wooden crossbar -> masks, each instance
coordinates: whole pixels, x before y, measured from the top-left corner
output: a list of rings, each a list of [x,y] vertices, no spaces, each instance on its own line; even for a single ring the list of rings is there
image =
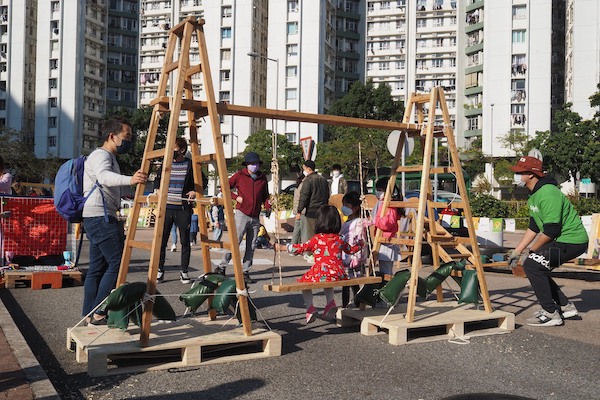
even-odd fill
[[[383,279],[377,276],[375,277],[364,277],[328,282],[298,282],[294,283],[277,285],[271,284],[267,284],[263,286],[264,290],[281,293],[286,292],[290,292],[308,290],[327,288],[331,288],[349,286],[380,283]]]

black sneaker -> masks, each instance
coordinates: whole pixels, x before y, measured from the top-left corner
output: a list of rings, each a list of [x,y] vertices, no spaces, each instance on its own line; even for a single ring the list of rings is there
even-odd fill
[[[246,285],[255,283],[255,279],[254,281],[250,276],[248,272],[244,272],[243,277],[244,275],[244,281]]]
[[[158,271],[157,280],[158,283],[162,283],[164,280],[164,271]]]
[[[182,284],[188,284],[190,283],[190,279],[188,273],[186,272],[180,272],[180,280]]]
[[[226,275],[226,267],[224,266],[220,266],[220,265],[216,267],[214,271],[215,273],[220,274],[224,276]]]

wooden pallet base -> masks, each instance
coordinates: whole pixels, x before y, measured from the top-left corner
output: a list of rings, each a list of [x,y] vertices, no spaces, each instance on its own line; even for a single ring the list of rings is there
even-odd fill
[[[104,376],[185,367],[279,356],[281,355],[281,335],[264,329],[254,329],[252,336],[245,336],[243,327],[238,327],[235,319],[224,327],[225,318],[212,321],[207,317],[192,317],[169,323],[152,323],[148,347],[141,348],[139,342],[140,328],[131,324],[127,331],[99,326],[76,327],[67,330],[67,347],[75,351],[77,363],[88,362],[88,376]]]
[[[376,308],[367,307],[363,310],[356,308],[345,308],[347,309],[338,308],[336,315],[336,324],[340,327],[351,327],[360,326],[364,318],[369,317],[373,317],[385,315],[388,310],[383,306],[379,306]],[[401,313],[399,307],[396,307],[389,315]],[[401,318],[404,314],[400,314]]]
[[[5,287],[8,289],[12,289],[16,287],[17,282],[24,283],[28,281],[32,282],[32,289],[38,288],[39,289],[48,286],[54,288],[58,288],[62,287],[62,283],[59,287],[53,280],[49,280],[46,282],[42,280],[33,285],[34,276],[39,277],[52,275],[56,273],[62,273],[62,279],[69,278],[73,280],[76,285],[83,285],[83,275],[81,271],[77,270],[71,270],[51,272],[47,271],[26,271],[17,270],[13,271],[4,271],[5,283]]]
[[[386,309],[381,308],[362,310],[342,310],[338,318],[342,323],[351,324],[353,320],[363,320],[360,324],[361,333],[368,336],[384,333],[388,334],[390,344],[399,345],[451,339],[467,336],[472,337],[508,333],[515,329],[515,319],[514,314],[501,311],[495,311],[488,313],[482,310],[478,310],[472,305],[460,305],[455,301],[449,301],[440,303],[436,301],[429,301],[416,304],[414,322],[409,323],[405,320],[406,304],[401,304],[385,318]]]

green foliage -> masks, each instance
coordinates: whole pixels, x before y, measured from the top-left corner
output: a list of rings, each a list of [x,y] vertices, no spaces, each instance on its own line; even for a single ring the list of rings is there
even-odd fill
[[[494,167],[494,176],[497,181],[502,185],[509,185],[512,183],[514,174],[511,167],[514,164],[509,161],[505,159],[500,159],[495,162]]]
[[[389,166],[394,159],[387,150],[387,139],[390,131],[349,127],[336,126],[327,128],[325,142],[319,144],[316,162],[318,168],[325,173],[330,172],[332,164],[341,164],[346,179],[358,179],[361,161],[364,175],[370,170],[376,170],[381,167]],[[404,111],[402,103],[394,100],[391,95],[391,88],[386,84],[379,84],[376,88],[371,79],[364,84],[358,81],[353,85],[347,95],[332,105],[329,114],[334,115],[370,119],[399,121],[402,117]],[[359,143],[362,157],[359,161]]]
[[[483,194],[478,194],[470,197],[470,203],[473,216],[493,218],[507,218],[509,214],[509,207],[506,202],[497,199],[491,195]]]
[[[293,206],[293,195],[285,193],[280,193],[278,196],[278,207],[275,207],[279,210],[291,210]]]
[[[13,174],[13,181],[30,182],[34,183],[43,181],[47,178],[52,180],[63,161],[59,159],[52,157],[45,159],[37,159],[34,154],[33,150],[23,139],[23,135],[21,132],[7,128],[0,129],[0,144],[1,154],[5,164],[5,169]]]
[[[512,201],[508,201],[507,204],[509,207],[509,213],[508,218],[515,218],[516,222],[516,228],[520,230],[526,230],[529,224],[529,210],[527,205],[527,201],[520,201],[514,200]]]
[[[569,196],[569,199],[580,216],[589,215],[596,213],[600,213],[600,200],[597,198],[584,198]]]
[[[571,104],[567,103],[562,110],[555,113],[554,124],[557,130],[550,132],[536,132],[536,137],[531,143],[540,150],[544,156],[544,165],[551,172],[560,176],[564,179],[581,176],[590,178],[596,182],[600,177],[600,169],[596,168],[600,161],[599,146],[600,137],[598,125],[598,120],[583,120],[579,114],[571,110]]]
[[[468,149],[461,149],[459,153],[459,158],[460,156],[462,166],[466,173],[473,179],[478,175],[485,171],[485,166],[488,161],[488,157],[483,153],[480,147],[472,147]]]
[[[272,153],[272,131],[268,130],[261,130],[249,136],[245,142],[247,146],[244,152],[231,159],[228,171],[233,172],[241,169],[245,154],[249,152],[256,152],[260,157],[263,162],[261,169],[264,173],[269,173],[271,167]],[[292,171],[297,171],[303,163],[302,150],[300,146],[288,141],[284,135],[277,134],[277,158],[279,166],[279,173],[280,177],[285,175]]]
[[[529,139],[529,135],[525,132],[520,130],[515,130],[507,133],[507,134],[498,138],[500,142],[504,148],[508,148],[514,152],[516,156],[520,156],[528,153],[531,148],[531,144]]]

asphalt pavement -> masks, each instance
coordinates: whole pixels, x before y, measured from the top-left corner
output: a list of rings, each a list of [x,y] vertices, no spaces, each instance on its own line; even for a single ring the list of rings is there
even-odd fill
[[[252,276],[259,281],[250,287],[252,299],[271,328],[282,336],[282,355],[278,357],[98,378],[90,378],[86,372],[87,364],[77,364],[74,354],[66,349],[66,330],[80,321],[83,287],[37,290],[22,288],[0,290],[0,297],[39,363],[62,399],[284,399],[296,397],[307,399],[441,399],[468,394],[480,399],[508,399],[509,395],[535,399],[590,399],[599,397],[600,386],[594,377],[600,360],[600,341],[598,337],[600,318],[599,273],[557,270],[558,282],[578,307],[581,317],[566,320],[562,327],[529,327],[523,323],[538,307],[527,280],[501,269],[487,270],[486,279],[494,308],[515,313],[517,326],[514,332],[508,334],[473,337],[462,345],[443,341],[395,346],[389,345],[387,334],[363,337],[357,328],[340,328],[329,321],[320,319],[309,325],[304,324],[304,308],[300,293],[275,293],[264,291],[262,285],[270,281],[273,269],[273,251],[257,250]],[[180,294],[190,286],[179,283],[177,268],[180,252],[167,252],[166,281],[158,286],[161,292],[170,295]],[[127,281],[145,281],[150,253],[142,250],[134,250]],[[292,280],[310,267],[302,258],[282,254],[283,279]],[[198,276],[201,266],[200,246],[193,246],[191,268]],[[179,316],[185,308],[176,296],[167,297]],[[315,305],[321,309],[326,303],[322,291],[315,291]],[[85,243],[79,266],[85,271],[88,262],[87,247]],[[341,291],[336,289],[336,301],[341,303]],[[421,274],[426,277],[432,270],[424,267]],[[213,260],[220,258],[221,253],[211,252]],[[141,235],[151,236],[151,231],[140,231]]]

